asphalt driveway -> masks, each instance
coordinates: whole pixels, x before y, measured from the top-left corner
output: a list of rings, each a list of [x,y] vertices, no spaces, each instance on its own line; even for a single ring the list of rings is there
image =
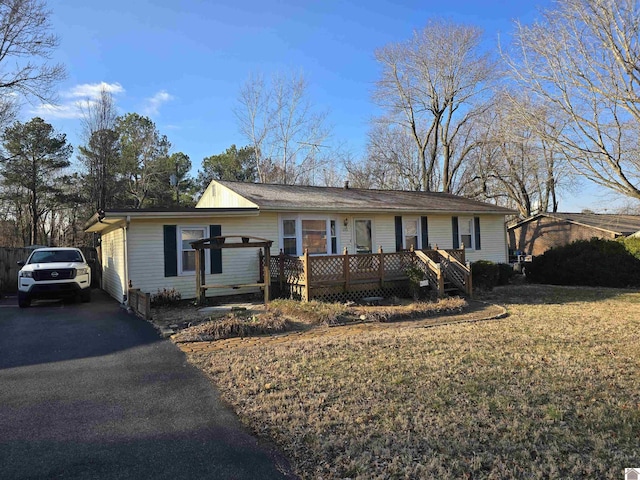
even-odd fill
[[[18,309],[15,299],[0,300],[0,479],[72,478],[93,479],[131,478],[256,479],[295,478],[289,473],[287,461],[270,446],[260,442],[245,430],[231,410],[223,404],[209,380],[198,370],[186,363],[184,356],[170,341],[161,339],[150,324],[127,313],[101,291],[94,291],[92,304],[66,304],[59,302],[35,302],[30,309]]]

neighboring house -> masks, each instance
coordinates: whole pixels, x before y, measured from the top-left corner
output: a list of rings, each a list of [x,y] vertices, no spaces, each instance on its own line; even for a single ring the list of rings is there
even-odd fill
[[[640,215],[626,215],[583,213],[540,213],[508,227],[509,247],[512,251],[520,251],[528,255],[539,255],[551,248],[566,245],[577,240],[589,240],[593,238],[608,239],[613,239],[623,236],[628,236],[640,230]]]
[[[466,260],[473,262],[482,259],[497,262],[507,262],[505,216],[516,213],[511,210],[445,193],[375,190],[343,188],[258,184],[221,181],[212,181],[195,208],[172,210],[110,210],[95,215],[87,222],[86,231],[100,233],[103,271],[103,288],[119,301],[123,301],[129,284],[146,292],[153,293],[162,288],[177,288],[184,298],[195,298],[195,253],[189,242],[206,237],[240,235],[265,238],[273,241],[272,256],[282,250],[285,254],[299,256],[307,249],[310,255],[342,254],[345,249],[350,253],[392,252],[411,249],[428,249],[437,245],[443,249],[465,247]],[[255,283],[259,275],[259,258],[256,249],[227,249],[206,251],[206,282],[224,285]],[[247,292],[251,289],[229,289],[208,290],[209,295],[224,295]]]

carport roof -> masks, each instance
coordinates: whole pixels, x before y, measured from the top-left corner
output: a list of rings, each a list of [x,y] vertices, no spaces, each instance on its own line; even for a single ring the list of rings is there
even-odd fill
[[[202,218],[238,216],[247,216],[258,215],[258,208],[188,208],[183,208],[163,209],[159,208],[139,209],[116,209],[97,212],[85,223],[84,231],[88,233],[99,233],[111,227],[132,219],[179,219]]]

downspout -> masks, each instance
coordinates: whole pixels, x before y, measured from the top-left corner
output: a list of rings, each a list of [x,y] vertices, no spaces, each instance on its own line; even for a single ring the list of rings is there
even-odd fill
[[[123,230],[124,264],[124,281],[123,304],[127,305],[128,301],[129,275],[128,268],[128,235],[127,235],[130,224],[130,216],[127,214],[125,226]]]

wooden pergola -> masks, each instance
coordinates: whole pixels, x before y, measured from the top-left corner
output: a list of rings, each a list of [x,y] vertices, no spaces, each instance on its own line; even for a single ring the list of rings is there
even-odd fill
[[[269,302],[270,294],[270,274],[269,269],[270,251],[273,241],[258,237],[236,235],[238,236],[217,236],[198,240],[190,243],[196,252],[195,258],[196,280],[196,297],[198,305],[204,303],[206,293],[206,289],[225,288],[237,289],[243,287],[260,287],[264,289],[264,299],[265,305]],[[224,285],[220,284],[206,284],[205,271],[205,250],[221,250],[229,248],[257,248],[264,249],[264,255],[266,260],[264,282],[260,283]],[[240,240],[229,242],[226,240],[233,240],[235,239]]]

